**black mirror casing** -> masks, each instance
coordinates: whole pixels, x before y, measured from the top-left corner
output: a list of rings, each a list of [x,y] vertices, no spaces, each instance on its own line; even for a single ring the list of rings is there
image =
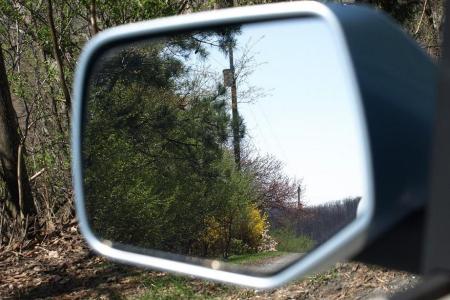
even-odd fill
[[[417,273],[421,273],[422,244],[424,240],[424,210],[430,190],[429,180],[432,143],[437,95],[438,69],[436,65],[417,43],[391,22],[384,22],[388,17],[363,7],[354,7],[361,12],[355,15],[348,10],[336,9],[335,13],[341,16],[342,24],[347,40],[363,100],[370,139],[375,186],[375,214],[369,230],[369,242],[363,251],[354,259]]]

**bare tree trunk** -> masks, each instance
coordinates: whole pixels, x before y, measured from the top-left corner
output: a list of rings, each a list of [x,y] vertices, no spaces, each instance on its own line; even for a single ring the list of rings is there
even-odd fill
[[[226,217],[225,218],[224,222],[225,227],[224,234],[224,246],[222,251],[222,255],[224,259],[228,259],[229,257],[231,244],[232,238],[232,229],[234,220],[233,216],[235,212],[235,210],[233,213]]]
[[[6,208],[10,216],[15,219],[22,218],[28,216],[32,216],[36,214],[36,210],[33,199],[29,180],[23,156],[23,146],[20,140],[18,123],[16,117],[16,113],[13,107],[6,71],[3,55],[0,43],[0,159],[1,167],[0,171],[1,177],[5,183],[8,192],[8,196],[6,200]]]
[[[440,42],[442,39],[442,35],[444,19],[444,0],[432,0],[434,1],[430,1],[431,10],[433,21],[433,25],[435,29],[435,30],[439,32]]]
[[[48,19],[52,38],[53,50],[54,57],[56,61],[59,73],[60,84],[65,98],[66,107],[70,112],[71,106],[71,98],[69,90],[66,81],[65,77],[63,64],[60,51],[58,44],[57,34],[53,16],[53,9],[51,0],[47,0],[48,8]]]
[[[436,38],[435,41],[435,45],[431,45],[432,47],[431,51],[434,56],[440,57],[442,52],[443,29],[444,19],[445,18],[444,13],[444,0],[431,0],[429,5],[430,7],[430,16],[432,25],[435,31]]]
[[[91,34],[92,36],[98,33],[99,31],[96,14],[96,4],[95,0],[91,0],[89,7],[90,18],[90,22],[89,26],[91,31]]]

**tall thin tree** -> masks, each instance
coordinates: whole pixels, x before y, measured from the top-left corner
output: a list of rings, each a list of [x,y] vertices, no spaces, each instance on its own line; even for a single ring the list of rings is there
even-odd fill
[[[3,55],[0,43],[0,175],[6,186],[7,193],[6,204],[6,210],[13,219],[22,219],[28,216],[34,215],[36,212],[23,154],[23,145],[19,133],[19,127],[15,111],[13,105]]]
[[[47,0],[47,6],[48,21],[51,35],[52,39],[53,53],[58,69],[60,84],[64,95],[66,107],[67,118],[70,119],[67,111],[71,111],[71,97],[69,89],[66,80],[63,63],[61,50],[60,50],[58,42],[58,35],[55,24],[54,20],[53,11],[52,0]]]

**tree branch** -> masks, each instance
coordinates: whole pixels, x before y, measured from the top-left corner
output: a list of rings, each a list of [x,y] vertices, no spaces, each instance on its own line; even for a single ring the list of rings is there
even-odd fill
[[[60,83],[65,98],[65,102],[67,110],[71,110],[71,98],[69,90],[66,81],[64,73],[64,69],[60,51],[58,45],[58,40],[53,15],[52,0],[47,0],[48,6],[48,16],[49,24],[51,31],[54,58],[55,58],[59,72]]]

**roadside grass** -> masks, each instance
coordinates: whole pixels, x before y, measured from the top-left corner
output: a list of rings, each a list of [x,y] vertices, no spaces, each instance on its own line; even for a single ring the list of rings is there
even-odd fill
[[[131,299],[142,300],[150,300],[189,299],[222,299],[226,297],[238,295],[240,299],[247,297],[254,293],[253,291],[204,280],[185,277],[163,273],[156,273],[152,272],[142,276],[141,279],[141,283],[145,289],[144,293],[137,297]]]
[[[315,242],[307,236],[297,236],[292,230],[286,229],[279,229],[271,232],[270,234],[274,240],[278,241],[277,250],[283,252],[305,253],[309,251],[313,247]]]
[[[143,274],[137,279],[145,290],[145,292],[136,298],[132,298],[137,300],[172,299],[221,299],[231,296],[241,298],[249,297],[255,293],[254,290],[230,286],[223,284],[187,277],[155,272],[149,272]],[[227,262],[241,265],[252,264],[256,264],[270,258],[283,256],[287,252],[274,251],[269,252],[265,252],[241,255],[235,255],[230,257]]]
[[[142,283],[146,290],[144,294],[136,299],[142,300],[163,299],[206,299],[203,295],[201,296],[196,292],[192,285],[192,281],[186,278],[178,277],[180,276],[169,275],[153,276],[156,274],[148,274],[151,276],[143,276]]]
[[[241,288],[194,278],[155,272],[145,272],[136,279],[145,291],[139,296],[132,298],[137,300],[172,299],[221,299],[229,297],[236,297],[239,299],[244,299],[254,295],[255,290]],[[253,265],[263,263],[267,260],[288,254],[287,252],[279,251],[264,252],[230,256],[227,262],[232,264],[245,265]]]
[[[154,300],[159,299],[163,300],[176,299],[203,299],[207,300],[220,299],[246,299],[254,297],[256,292],[254,289],[248,289],[236,287],[189,277],[184,277],[163,273],[149,272],[141,276],[139,280],[146,291],[139,296],[131,298],[137,300]],[[285,287],[289,291],[289,286],[304,285],[302,286],[317,287],[326,286],[328,282],[339,280],[339,271],[336,266],[326,272],[315,274],[302,279],[295,280]],[[270,298],[270,291],[261,293],[257,292],[262,299]],[[239,257],[239,261],[245,263],[251,261],[256,258],[250,257],[248,261],[245,257]],[[278,252],[279,255],[283,254]]]
[[[249,254],[237,255],[230,256],[228,260],[226,261],[229,263],[246,265],[244,264],[256,264],[260,262],[264,262],[266,259],[285,255],[288,253],[281,251],[269,251],[265,252],[253,253]]]

